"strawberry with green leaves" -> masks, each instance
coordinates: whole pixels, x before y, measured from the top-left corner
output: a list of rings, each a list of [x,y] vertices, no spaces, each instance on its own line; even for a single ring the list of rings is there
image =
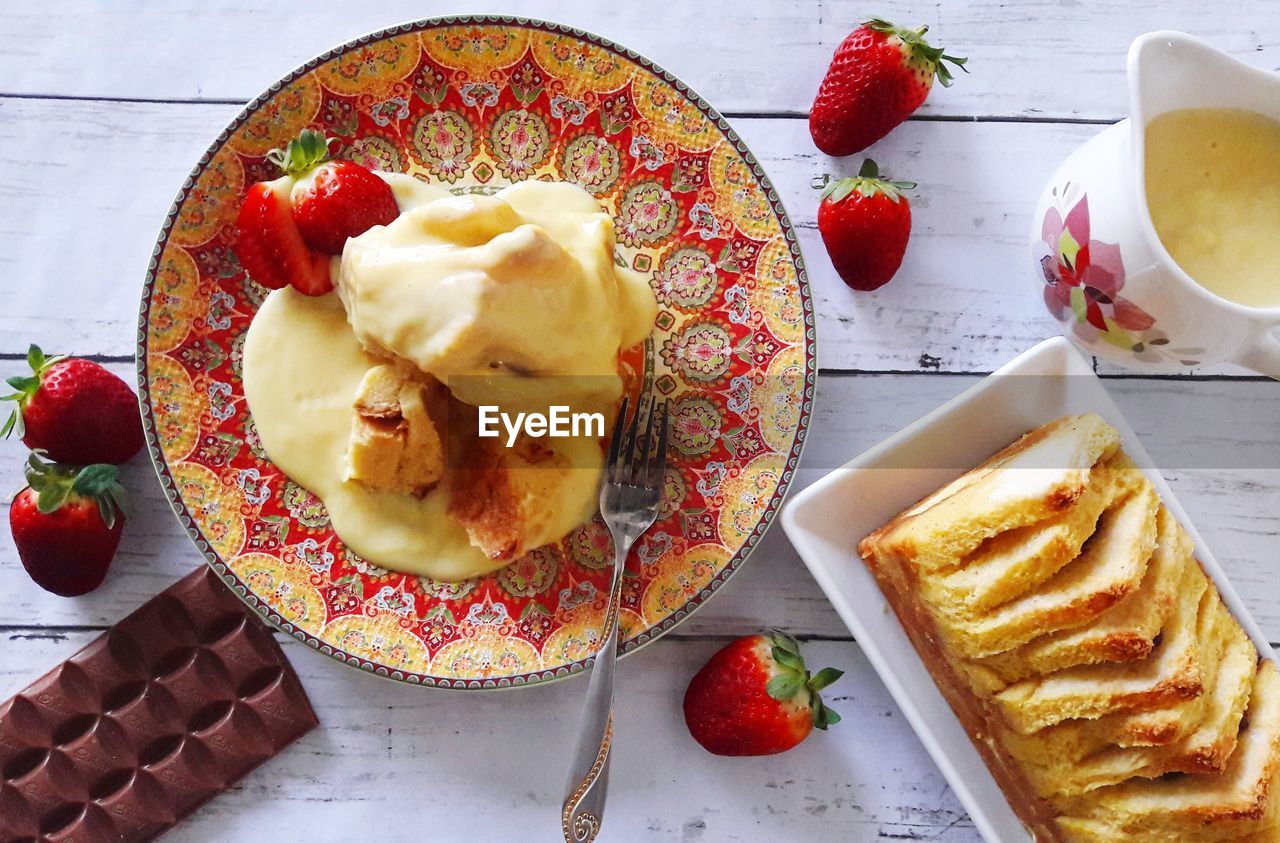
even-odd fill
[[[348,160],[330,160],[328,153],[329,142],[320,131],[304,130],[298,139],[292,141],[283,149],[273,150],[268,156],[293,182],[290,193],[292,217],[309,249],[328,255],[340,255],[348,238],[358,236],[376,225],[385,225],[397,219],[399,211],[390,185],[367,168]]]
[[[97,363],[83,359],[46,355],[38,345],[29,346],[27,361],[32,374],[7,378],[7,383],[17,391],[0,399],[16,401],[17,407],[0,428],[0,435],[7,436],[15,430],[29,448],[43,450],[58,462],[80,465],[95,463],[123,464],[142,448],[144,439],[137,397],[124,381]]]
[[[30,455],[25,470],[28,485],[12,501],[9,514],[11,530],[20,560],[31,578],[45,590],[66,597],[83,595],[97,588],[105,579],[118,546],[124,523],[124,493],[114,465],[98,464],[77,468],[45,462],[38,452]]]
[[[844,156],[859,152],[882,138],[919,108],[926,99],[936,78],[946,87],[954,81],[948,63],[965,70],[966,59],[947,55],[942,48],[933,48],[924,39],[928,26],[910,30],[879,19],[871,19],[861,24],[838,47],[819,89],[810,112],[810,131],[816,146],[827,155]]]
[[[370,170],[353,162],[329,159],[329,141],[321,131],[306,129],[283,149],[273,150],[267,157],[285,173],[278,179],[253,185],[242,204],[237,221],[236,255],[252,279],[273,290],[290,285],[305,295],[322,295],[333,289],[330,256],[340,255],[347,239],[394,220],[400,213],[390,186]]]
[[[682,704],[686,723],[693,738],[710,753],[726,756],[772,755],[795,747],[815,729],[824,730],[841,719],[838,714],[825,706],[819,692],[841,677],[844,672],[828,667],[813,675],[807,670],[796,639],[776,630],[771,635],[754,635],[737,639],[718,651],[690,682]]]
[[[895,181],[882,177],[875,162],[867,158],[857,176],[829,181],[822,192],[817,218],[818,228],[835,269],[847,286],[858,291],[875,290],[890,281],[901,265],[909,239],[911,227],[910,203],[901,192],[916,187],[913,182]]]

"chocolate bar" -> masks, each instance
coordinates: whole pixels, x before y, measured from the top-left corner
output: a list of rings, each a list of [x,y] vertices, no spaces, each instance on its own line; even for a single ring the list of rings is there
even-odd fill
[[[267,627],[206,567],[200,568],[138,609],[61,665],[0,706],[0,841],[142,841],[154,838],[319,724],[299,679]]]

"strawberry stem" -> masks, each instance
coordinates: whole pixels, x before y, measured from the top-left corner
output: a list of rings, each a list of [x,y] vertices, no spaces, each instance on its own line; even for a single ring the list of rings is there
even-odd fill
[[[79,468],[46,461],[42,450],[36,450],[29,455],[24,471],[27,483],[37,493],[37,510],[45,515],[55,512],[74,496],[90,499],[96,503],[101,518],[108,529],[114,527],[118,515],[128,515],[125,490],[119,481],[117,467],[106,464],[95,464]]]
[[[8,377],[5,382],[17,392],[0,397],[0,401],[15,401],[17,405],[0,428],[0,437],[6,438],[15,431],[21,439],[26,430],[23,419],[23,410],[38,391],[43,374],[56,363],[66,359],[66,355],[47,356],[39,346],[33,343],[29,347],[26,360],[32,371],[32,375]]]
[[[967,57],[956,57],[945,53],[944,48],[934,48],[923,39],[929,28],[927,24],[914,29],[899,27],[883,19],[873,18],[862,22],[862,25],[874,31],[897,38],[903,42],[904,58],[908,61],[918,61],[935,74],[939,82],[945,87],[949,87],[954,81],[953,73],[946,63],[951,64],[967,73]]]
[[[820,199],[838,203],[855,192],[860,196],[869,198],[882,193],[894,202],[898,202],[902,191],[913,189],[917,186],[915,182],[892,180],[882,176],[876,162],[869,158],[864,160],[857,176],[833,180],[826,179]]]
[[[266,154],[267,159],[278,166],[286,175],[301,176],[320,164],[328,160],[330,141],[321,130],[303,129],[298,138],[292,140],[283,148],[272,150]]]
[[[815,728],[822,730],[840,721],[840,715],[827,707],[822,700],[820,692],[843,676],[843,671],[828,667],[813,675],[807,670],[796,639],[778,629],[774,629],[768,639],[771,645],[771,655],[779,670],[766,684],[766,693],[775,700],[783,701],[792,699],[802,692],[807,693]]]

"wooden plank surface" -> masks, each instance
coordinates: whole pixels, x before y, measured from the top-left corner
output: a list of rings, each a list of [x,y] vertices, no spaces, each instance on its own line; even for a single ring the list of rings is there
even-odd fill
[[[799,231],[815,295],[821,365],[827,369],[990,371],[1057,329],[1044,310],[1027,244],[1030,214],[1039,189],[1060,160],[1097,127],[1010,123],[910,122],[870,151],[884,167],[921,183],[913,202],[913,236],[900,276],[875,294],[854,294],[836,277],[816,232],[814,179],[825,173],[849,174],[857,162],[832,162],[813,149],[804,121],[791,119],[737,119],[734,124],[765,165]],[[132,355],[138,298],[155,237],[178,187],[207,144],[238,110],[235,106],[0,99],[0,206],[0,294],[9,317],[0,322],[0,352],[19,352],[34,338],[50,349],[121,356]]]
[[[1124,60],[1129,41],[1146,30],[1183,28],[1263,68],[1280,67],[1280,35],[1274,27],[1275,5],[1267,0],[1239,0],[1227,11],[1220,4],[1193,2],[1156,4],[1143,0],[1060,2],[1056,0],[976,0],[929,4],[883,0],[872,7],[854,0],[815,2],[666,2],[587,4],[565,0],[491,0],[482,10],[562,21],[599,33],[644,54],[677,75],[724,112],[806,113],[835,46],[871,11],[903,25],[930,24],[934,43],[970,57],[972,73],[931,97],[921,113],[936,116],[1000,116],[1113,120],[1125,115]],[[312,56],[363,33],[404,21],[466,10],[466,5],[412,2],[352,3],[341,0],[311,0],[304,15],[290,4],[153,1],[143,5],[77,0],[59,5],[60,14],[48,14],[43,4],[23,3],[8,12],[9,37],[0,53],[0,92],[170,99],[213,98],[245,101]]]
[[[579,678],[522,691],[464,695],[373,680],[291,641],[287,647],[323,725],[175,829],[165,841],[252,840],[270,830],[277,839],[342,842],[375,838],[381,841],[557,841],[561,792],[586,683]],[[706,753],[689,737],[678,707],[687,681],[724,639],[663,640],[620,665],[617,690],[619,702],[605,840],[652,841],[875,840],[889,838],[975,843],[979,836],[856,645],[846,642],[814,642],[806,646],[810,659],[848,672],[825,696],[846,721],[787,754],[763,759],[719,758]],[[0,700],[10,695],[88,642],[95,632],[50,632],[40,628],[0,632]]]
[[[1280,556],[1280,430],[1270,421],[1280,416],[1280,384],[1224,381],[1171,382],[1122,379],[1109,381],[1110,390],[1156,460],[1269,637],[1280,643],[1280,581],[1276,579],[1274,560]],[[100,627],[111,624],[201,561],[162,497],[149,464],[141,456],[127,467],[125,480],[137,510],[124,539],[111,577],[101,590],[79,600],[64,600],[31,587],[18,563],[7,531],[0,531],[0,592],[10,596],[0,604],[0,628],[35,624]],[[819,380],[815,417],[798,482],[799,488],[915,420],[977,381],[975,377],[886,375],[882,376],[829,376]],[[679,628],[682,635],[741,635],[776,625],[806,635],[841,638],[850,636],[776,525],[741,571],[708,603]],[[21,450],[17,442],[0,443],[0,493],[20,487]],[[112,364],[113,369],[128,377],[129,365]]]
[[[971,58],[973,73],[934,93],[916,118],[869,151],[891,174],[915,180],[913,238],[901,275],[879,294],[851,295],[835,277],[815,232],[813,178],[855,170],[859,160],[834,162],[812,149],[804,116],[833,48],[868,8],[851,0],[596,4],[494,0],[485,10],[563,20],[632,46],[675,73],[724,111],[765,165],[799,230],[813,284],[823,376],[799,485],[838,465],[958,393],[991,370],[1057,330],[1044,314],[1025,247],[1030,213],[1040,187],[1063,157],[1107,122],[1126,116],[1124,55],[1132,36],[1161,27],[1187,30],[1261,68],[1280,68],[1274,0],[1242,0],[1227,11],[1215,4],[974,0],[925,6],[884,1],[874,11],[902,23],[929,23],[939,43]],[[9,4],[0,14],[0,358],[14,358],[34,339],[53,349],[125,361],[132,353],[137,297],[155,233],[190,165],[246,100],[306,58],[366,30],[461,8],[392,0],[377,5],[311,0],[304,15],[288,5],[181,0],[126,3],[68,0],[52,14],[46,4]],[[698,841],[792,839],[977,841],[978,835],[780,530],[773,529],[740,574],[674,634],[622,663],[618,748],[606,839]],[[272,828],[288,839],[347,840],[376,828],[386,840],[555,839],[561,779],[584,685],[578,680],[513,694],[466,696],[378,683],[290,641],[287,648],[321,714],[324,727],[180,827],[170,840],[251,839]],[[1280,430],[1280,384],[1255,380],[1120,380],[1107,384],[1269,637],[1280,642]],[[775,625],[808,636],[813,659],[849,670],[830,698],[847,722],[788,754],[766,759],[715,759],[693,745],[680,722],[679,699],[690,675],[727,637]],[[0,537],[0,698],[26,684],[200,561],[163,500],[145,459],[125,470],[137,506],[114,570],[103,590],[77,601],[45,595],[26,581],[6,530]],[[21,448],[0,443],[0,493],[20,486]],[[18,362],[0,359],[0,375],[17,371]],[[131,381],[130,363],[110,364]]]

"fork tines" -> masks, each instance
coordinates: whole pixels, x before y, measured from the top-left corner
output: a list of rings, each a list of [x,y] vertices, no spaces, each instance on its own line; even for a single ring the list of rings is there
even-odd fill
[[[611,483],[655,488],[660,485],[665,466],[669,424],[669,410],[667,401],[658,402],[649,395],[640,400],[628,425],[627,414],[631,399],[624,397],[612,436],[607,466],[607,481]]]

